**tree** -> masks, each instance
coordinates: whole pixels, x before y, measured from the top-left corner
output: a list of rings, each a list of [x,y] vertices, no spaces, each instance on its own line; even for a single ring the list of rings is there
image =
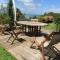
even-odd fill
[[[58,19],[55,19],[54,23],[56,24],[56,31],[60,31],[60,18],[56,18]]]
[[[38,17],[34,16],[33,15],[33,19],[36,19]]]
[[[10,19],[7,13],[1,13],[0,16],[0,23],[1,25],[6,24],[10,22]]]
[[[20,10],[18,9],[20,8],[16,8],[16,17],[17,21],[22,20],[20,19],[25,19],[24,13],[23,15]]]
[[[7,10],[8,8],[7,12],[8,10],[8,14],[10,18],[10,23],[8,24],[12,27],[14,24],[14,17],[13,8],[13,4],[12,0],[9,0]]]
[[[42,16],[53,16],[55,19],[60,17],[60,13],[48,12],[50,13],[46,13]]]

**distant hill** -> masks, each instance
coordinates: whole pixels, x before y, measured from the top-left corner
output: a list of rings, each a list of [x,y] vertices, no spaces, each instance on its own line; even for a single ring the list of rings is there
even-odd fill
[[[50,13],[46,13],[42,16],[53,16],[55,18],[60,18],[60,13],[48,12]]]
[[[33,14],[25,14],[25,17],[29,17],[28,18],[30,17],[39,16],[41,15]]]

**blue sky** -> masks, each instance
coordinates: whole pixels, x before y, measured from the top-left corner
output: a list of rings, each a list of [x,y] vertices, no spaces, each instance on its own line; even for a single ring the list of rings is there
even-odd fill
[[[35,14],[39,15],[40,13],[40,15],[46,12],[55,12],[60,13],[60,0],[15,0],[16,7],[18,7],[20,9],[22,13],[29,14],[34,14],[37,15]],[[7,3],[8,0],[0,0],[0,4],[2,2],[3,3]]]

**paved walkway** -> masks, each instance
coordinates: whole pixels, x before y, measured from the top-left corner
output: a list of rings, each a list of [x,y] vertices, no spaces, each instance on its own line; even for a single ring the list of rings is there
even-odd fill
[[[13,37],[8,43],[7,41],[10,35],[2,35],[4,36],[0,36],[0,44],[8,50],[11,54],[17,58],[17,60],[42,60],[42,55],[40,51],[36,49],[31,49],[30,47],[31,43],[30,40],[31,42],[31,37],[25,36],[21,37],[23,36],[19,36],[22,38],[24,37],[24,41],[23,39],[18,40],[20,41],[15,40],[13,45],[10,45],[10,44],[13,39]],[[60,42],[57,47],[60,49]]]
[[[20,45],[22,46],[18,46],[14,48],[10,49],[9,48],[9,52],[10,52],[15,56],[17,56],[15,57],[19,60],[42,60],[42,56],[40,52],[38,50],[32,49],[26,46]]]
[[[11,38],[11,41],[7,42],[7,41],[9,37],[9,35],[4,35],[6,36],[2,35],[4,36],[0,36],[0,44],[2,44],[2,46],[6,48],[11,54],[17,58],[17,60],[42,60],[42,55],[39,50],[33,49],[30,48],[31,43],[30,40],[31,38],[27,36],[23,36],[26,37],[24,41],[20,42],[16,40],[15,41],[13,45],[10,45],[10,44],[12,40]]]

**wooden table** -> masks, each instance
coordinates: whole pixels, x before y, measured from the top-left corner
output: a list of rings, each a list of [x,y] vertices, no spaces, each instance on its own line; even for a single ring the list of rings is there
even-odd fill
[[[36,32],[40,32],[41,31],[41,27],[44,26],[48,25],[45,23],[38,22],[26,21],[18,21],[17,24],[22,25],[22,27],[25,33],[26,31],[27,33],[27,29],[28,27],[28,32],[35,32],[34,36],[36,33]]]
[[[34,36],[36,41],[36,34],[38,33],[35,33],[39,31],[40,32],[41,31],[41,27],[44,26],[48,25],[45,23],[38,22],[26,21],[18,21],[17,23],[21,25],[23,26],[21,27],[25,26],[24,30],[25,28],[25,33],[27,30],[26,29],[28,26],[28,31],[29,33],[29,29],[31,33],[34,32]],[[45,60],[44,53],[43,54],[44,50],[43,52],[42,50],[43,60]],[[31,35],[32,35],[33,34],[31,34]],[[42,49],[43,51],[43,48]]]

